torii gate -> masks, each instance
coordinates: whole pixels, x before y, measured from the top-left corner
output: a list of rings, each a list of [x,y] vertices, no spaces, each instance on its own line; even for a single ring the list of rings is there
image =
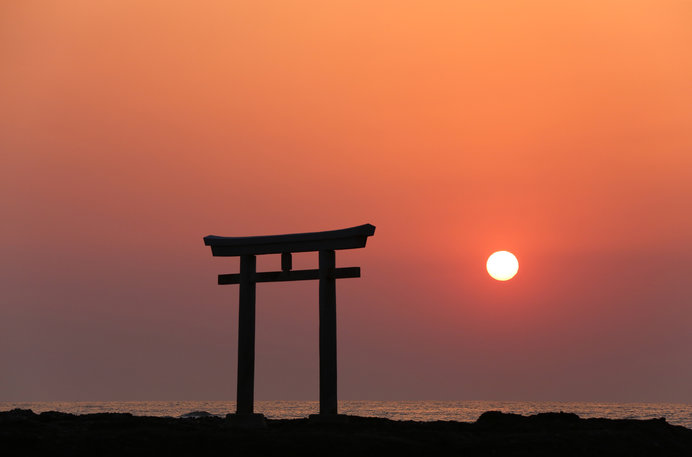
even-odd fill
[[[240,237],[224,237],[211,235],[204,237],[204,244],[211,247],[213,256],[240,256],[240,274],[222,274],[218,276],[218,285],[239,284],[239,311],[237,391],[236,415],[251,415],[254,411],[255,309],[256,283],[265,282],[307,280],[319,279],[319,343],[320,365],[320,416],[337,415],[336,285],[335,279],[360,277],[360,267],[335,268],[335,250],[364,248],[368,237],[374,235],[375,226],[366,224],[341,230],[281,235]],[[292,270],[292,253],[319,251],[319,269],[301,270]],[[256,272],[256,255],[281,253],[281,271]]]

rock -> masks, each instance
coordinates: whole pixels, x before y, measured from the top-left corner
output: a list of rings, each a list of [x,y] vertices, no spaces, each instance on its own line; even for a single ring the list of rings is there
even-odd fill
[[[214,415],[208,412],[204,411],[192,411],[194,412],[189,412],[181,415],[180,418],[186,419],[187,418],[195,418],[210,417],[214,417]]]
[[[16,420],[27,419],[34,419],[37,415],[30,409],[24,409],[16,408],[11,410],[3,412],[0,412],[2,419],[12,419]]]
[[[474,423],[447,421],[426,422],[400,421],[371,417],[345,416],[338,421],[301,419],[270,420],[260,415],[229,415],[224,419],[202,411],[187,413],[185,418],[150,417],[111,413],[76,415],[52,412],[38,415],[28,410],[0,411],[0,448],[3,455],[95,456],[209,454],[245,456],[331,456],[443,456],[454,455],[467,457],[492,455],[513,457],[570,456],[692,456],[692,430],[668,424],[664,419],[638,420],[582,419],[571,413],[548,413],[526,416],[495,411],[485,413]]]

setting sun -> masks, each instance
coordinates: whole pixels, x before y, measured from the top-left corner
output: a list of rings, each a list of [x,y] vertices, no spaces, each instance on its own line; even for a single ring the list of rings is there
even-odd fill
[[[487,261],[486,266],[488,272],[491,277],[499,281],[506,281],[513,278],[516,274],[518,270],[518,260],[513,254],[507,251],[497,251],[490,256]]]

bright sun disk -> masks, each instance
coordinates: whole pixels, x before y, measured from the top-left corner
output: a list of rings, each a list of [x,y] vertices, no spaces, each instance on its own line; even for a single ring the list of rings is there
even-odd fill
[[[506,281],[512,278],[517,274],[518,268],[518,260],[511,252],[505,251],[498,251],[491,254],[487,261],[486,266],[488,272],[491,277],[499,281]]]

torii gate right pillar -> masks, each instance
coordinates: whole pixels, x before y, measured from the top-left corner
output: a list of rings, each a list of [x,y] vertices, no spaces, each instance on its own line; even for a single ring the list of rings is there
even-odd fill
[[[319,343],[320,365],[320,387],[319,391],[320,401],[320,415],[336,415],[338,411],[337,398],[337,359],[336,294],[336,283],[334,275],[335,265],[335,250],[320,250],[319,255]]]
[[[239,300],[238,350],[237,371],[237,388],[236,407],[237,414],[253,414],[254,394],[255,333],[256,299],[256,284],[253,279],[256,272],[256,255],[242,255],[240,259]]]

